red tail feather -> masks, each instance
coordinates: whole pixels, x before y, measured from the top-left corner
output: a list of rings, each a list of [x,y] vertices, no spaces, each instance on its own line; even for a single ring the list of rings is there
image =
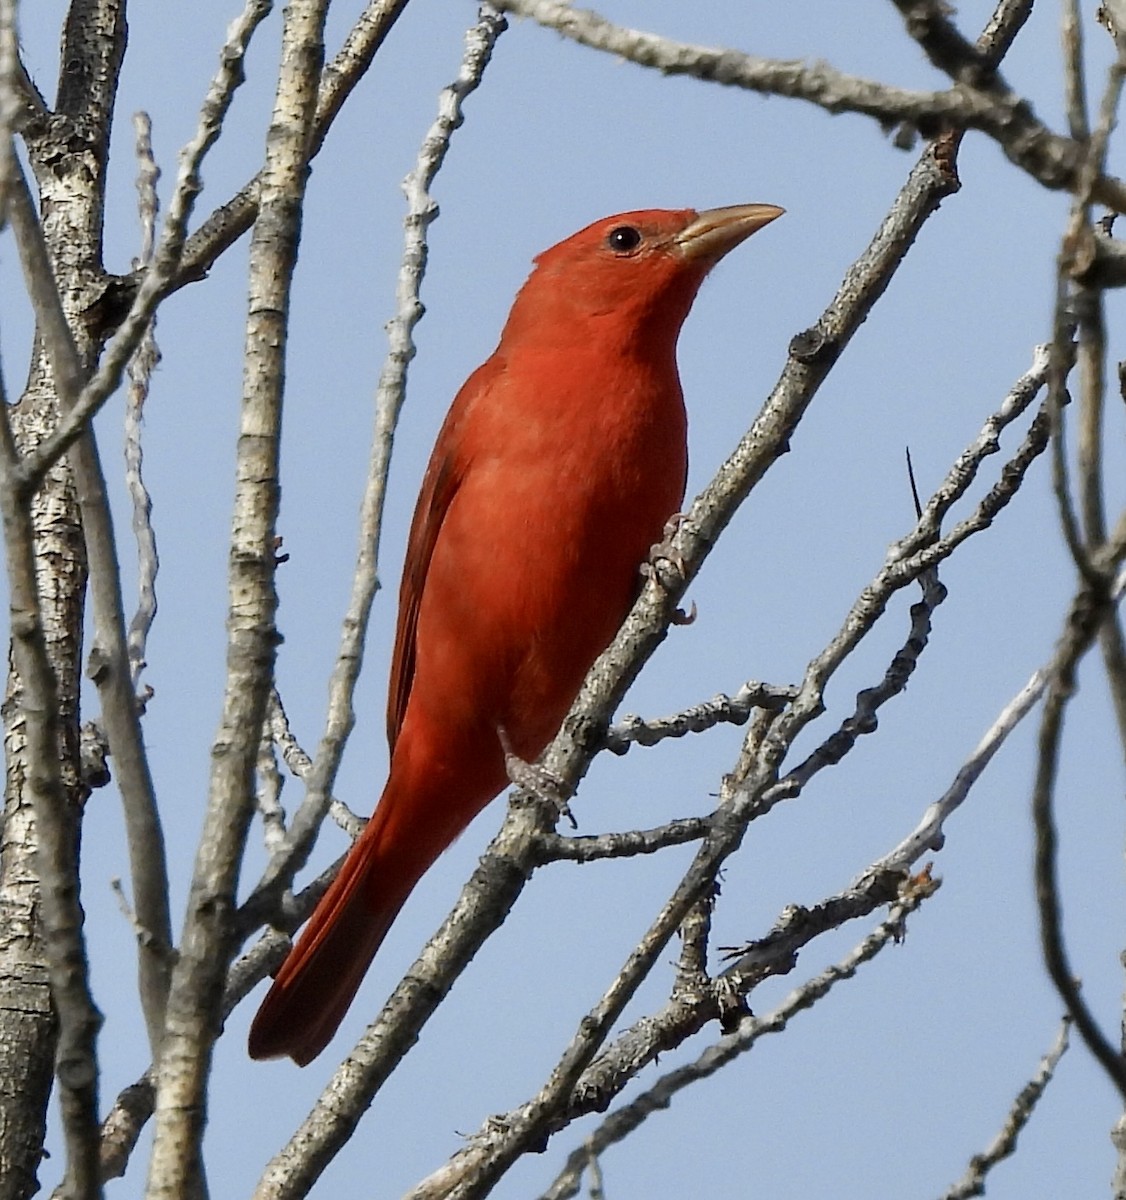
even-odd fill
[[[414,883],[387,876],[374,852],[350,854],[274,981],[251,1026],[248,1051],[253,1059],[267,1059],[288,1055],[302,1067],[320,1054],[337,1030],[371,962]],[[377,832],[372,821],[361,836],[361,842]]]

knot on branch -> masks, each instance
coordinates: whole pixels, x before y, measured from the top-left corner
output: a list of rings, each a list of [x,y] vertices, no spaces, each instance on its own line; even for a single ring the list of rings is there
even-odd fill
[[[92,790],[106,786],[111,780],[111,774],[106,760],[109,754],[108,740],[102,727],[95,721],[88,721],[82,724],[80,735],[80,764],[82,781],[85,787]]]
[[[828,363],[834,360],[839,350],[836,340],[828,337],[820,327],[815,326],[793,336],[789,345],[788,352],[791,358],[803,364]]]
[[[61,1055],[56,1065],[57,1077],[63,1086],[73,1091],[83,1090],[92,1086],[97,1075],[96,1067],[92,1056],[84,1054],[74,1054],[63,1057]]]

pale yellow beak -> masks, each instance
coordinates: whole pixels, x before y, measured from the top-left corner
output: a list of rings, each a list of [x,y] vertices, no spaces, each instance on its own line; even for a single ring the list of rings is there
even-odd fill
[[[745,204],[711,209],[700,212],[688,226],[672,239],[686,259],[714,263],[755,232],[784,214],[784,208],[768,204]]]

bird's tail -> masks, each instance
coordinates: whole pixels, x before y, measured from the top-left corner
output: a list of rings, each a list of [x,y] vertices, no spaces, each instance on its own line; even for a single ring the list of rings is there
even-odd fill
[[[249,1053],[252,1059],[268,1059],[288,1055],[301,1067],[319,1055],[336,1032],[372,960],[416,880],[403,878],[401,871],[390,870],[379,850],[381,820],[374,816],[348,854],[335,880],[318,903],[307,925],[279,971],[252,1024],[249,1036]]]

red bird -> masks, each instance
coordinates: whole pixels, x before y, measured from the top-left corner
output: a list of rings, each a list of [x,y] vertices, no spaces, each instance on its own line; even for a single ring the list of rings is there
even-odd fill
[[[641,565],[683,498],[687,470],[686,418],[675,355],[679,331],[707,273],[728,251],[784,212],[777,206],[754,204],[708,210],[636,211],[602,219],[543,253],[512,307],[497,349],[460,389],[437,438],[413,517],[401,586],[388,704],[390,773],[379,804],[277,975],[251,1027],[248,1051],[258,1060],[287,1054],[304,1066],[322,1051],[337,1029],[387,931],[421,875],[507,782],[504,742],[523,761],[534,761],[558,729],[593,661],[612,639],[638,593]]]

